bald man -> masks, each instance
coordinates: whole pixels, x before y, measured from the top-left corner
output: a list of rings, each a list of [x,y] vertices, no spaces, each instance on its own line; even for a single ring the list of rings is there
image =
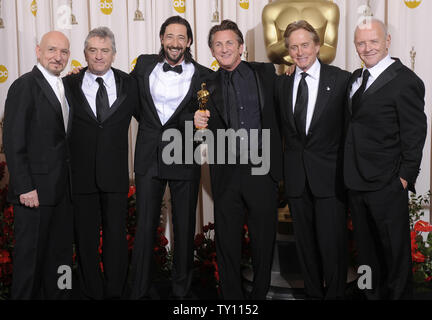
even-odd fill
[[[70,55],[69,42],[65,35],[59,32],[49,32],[43,36],[40,44],[35,47],[38,63],[31,72],[25,74],[16,80],[9,89],[5,106],[5,113],[3,139],[7,164],[10,174],[10,182],[8,200],[14,204],[15,222],[15,240],[13,266],[12,299],[65,299],[69,297],[71,284],[70,273],[72,258],[72,221],[69,174],[69,154],[66,140],[69,130],[69,108],[60,74],[66,66]]]
[[[422,80],[399,60],[389,55],[391,37],[382,21],[373,19],[356,26],[354,37],[354,43],[360,59],[364,62],[364,66],[353,73],[349,82],[350,94],[347,112],[348,124],[344,152],[344,178],[347,189],[354,229],[354,237],[358,251],[357,264],[370,267],[372,286],[364,289],[367,299],[411,299],[413,289],[408,200],[408,191],[415,192],[415,184],[419,171],[427,130],[427,122],[424,110],[425,87]]]

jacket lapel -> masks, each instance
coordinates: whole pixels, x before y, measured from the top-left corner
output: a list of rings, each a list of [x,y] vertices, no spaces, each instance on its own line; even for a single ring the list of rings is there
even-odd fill
[[[333,92],[335,88],[335,77],[334,73],[330,73],[326,65],[325,64],[321,64],[320,76],[317,97],[315,106],[314,111],[310,125],[310,130],[313,131],[314,125],[318,122],[320,117],[325,109],[330,97]]]
[[[150,87],[150,80],[149,82],[150,75],[153,70],[157,64],[159,62],[155,61],[154,62],[146,66],[146,67],[143,73],[141,73],[138,77],[138,84],[140,88],[144,88],[144,90],[139,90],[139,91],[141,95],[141,99],[147,103],[150,110],[154,117],[156,122],[161,126],[162,126],[158,113],[151,94]]]
[[[210,99],[216,111],[218,112],[226,127],[228,127],[228,121],[227,112],[224,101],[223,97],[222,80],[221,81],[222,73],[220,68],[208,81],[208,90],[210,94]]]
[[[87,99],[82,90],[82,85],[84,76],[86,71],[87,71],[87,67],[86,67],[79,73],[78,77],[78,81],[73,82],[75,86],[74,87],[75,96],[78,101],[78,106],[82,106],[89,116],[97,122],[98,122],[97,116],[94,113]]]
[[[348,101],[347,102],[349,112],[352,116],[352,100],[350,96],[353,83],[360,77],[362,73],[362,68],[355,70],[351,77],[349,81],[348,87],[346,95]]]
[[[48,82],[43,75],[39,69],[35,66],[32,71],[37,83],[40,87],[42,91],[50,103],[50,106],[53,108],[58,119],[58,124],[62,126],[60,127],[65,131],[63,118],[60,101],[58,99],[55,93]]]
[[[118,72],[114,69],[113,69],[115,80],[116,86],[117,98],[109,110],[105,115],[105,117],[100,121],[103,122],[105,121],[114,114],[122,103],[123,103],[127,96],[126,94],[126,90],[123,89],[124,82],[122,78],[118,75]]]
[[[369,96],[377,91],[397,76],[397,69],[399,69],[401,65],[401,64],[400,60],[395,58],[396,61],[380,74],[378,78],[374,81],[370,87],[366,90],[365,91],[362,96],[362,100]]]
[[[294,132],[298,132],[297,131],[294,120],[293,107],[292,100],[293,102],[293,90],[294,78],[294,74],[290,76],[283,76],[283,83],[282,90],[283,92],[279,95],[282,97],[281,102],[282,102],[280,107],[288,122],[292,128]]]

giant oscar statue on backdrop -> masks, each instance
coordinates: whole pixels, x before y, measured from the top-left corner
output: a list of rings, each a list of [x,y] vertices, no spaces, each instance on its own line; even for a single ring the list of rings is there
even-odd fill
[[[301,20],[306,20],[315,28],[320,38],[321,44],[319,55],[321,61],[328,64],[332,62],[336,55],[336,51],[338,36],[338,28],[340,15],[338,6],[333,2],[325,0],[276,0],[265,6],[263,10],[262,17],[265,44],[268,57],[272,63],[280,64],[279,73],[282,73],[292,61],[285,46],[283,35],[288,24],[294,21]]]
[[[314,27],[320,38],[320,46],[319,57],[322,62],[329,64],[334,60],[336,53],[340,12],[338,7],[334,2],[323,0],[274,0],[263,8],[262,17],[265,44],[268,57],[272,63],[279,65],[278,73],[282,74],[293,62],[285,46],[284,32],[289,24],[298,20],[306,20]],[[269,294],[274,299],[303,298],[303,282],[292,232],[292,225],[287,207],[279,209],[279,225],[272,270],[272,280]]]

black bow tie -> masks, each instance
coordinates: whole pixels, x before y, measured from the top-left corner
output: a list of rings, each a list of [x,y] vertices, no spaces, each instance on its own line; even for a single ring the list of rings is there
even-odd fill
[[[183,70],[182,71],[182,67],[181,65],[177,65],[173,67],[168,64],[169,63],[164,63],[163,67],[163,71],[165,72],[169,71],[173,71],[179,74],[181,74]]]

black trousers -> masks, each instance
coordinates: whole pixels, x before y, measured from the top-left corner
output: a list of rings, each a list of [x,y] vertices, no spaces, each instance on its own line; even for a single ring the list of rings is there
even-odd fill
[[[358,264],[369,266],[372,272],[372,289],[364,289],[367,299],[412,299],[413,286],[412,281],[412,270],[408,202],[408,191],[404,190],[399,177],[394,177],[382,190],[369,192],[349,191],[349,203],[353,221],[354,235],[355,242],[358,249]]]
[[[305,291],[307,298],[312,299],[343,299],[346,285],[348,263],[347,230],[346,209],[344,200],[337,197],[319,198],[313,195],[307,182],[302,197],[294,198],[288,198],[288,202],[293,221],[296,244],[298,255],[304,281]]]
[[[194,254],[193,244],[195,231],[196,212],[199,184],[199,180],[167,180],[156,178],[153,169],[147,175],[136,175],[137,213],[137,226],[131,264],[131,294],[130,298],[136,300],[152,298],[152,281],[154,269],[153,249],[155,244],[157,227],[160,223],[161,205],[167,183],[170,189],[172,209],[172,220],[174,239],[174,246],[172,276],[172,297],[177,298],[183,298],[189,296],[192,279]]]
[[[277,223],[277,184],[269,175],[251,176],[251,166],[244,165],[232,170],[232,174],[224,190],[217,195],[214,200],[215,238],[216,244],[217,262],[219,270],[222,299],[239,300],[246,298],[242,288],[241,264],[242,234],[243,226],[247,220],[251,248],[252,262],[254,276],[252,290],[248,298],[265,300],[271,281],[271,269]]]
[[[60,266],[68,266],[72,269],[73,218],[70,196],[68,191],[62,200],[57,206],[41,206],[37,208],[30,208],[20,205],[14,205],[14,227],[15,243],[13,259],[13,275],[11,296],[13,300],[18,299],[23,300],[36,299],[62,300],[71,298],[71,289],[59,289],[58,280],[64,273],[58,273]]]
[[[89,194],[73,194],[74,203],[75,229],[78,263],[78,272],[82,299],[118,299],[122,297],[126,285],[128,262],[128,249],[126,235],[127,193],[109,193],[100,192]],[[100,241],[100,227],[102,227],[102,253],[102,260],[98,250]],[[103,264],[103,275],[100,268],[101,260]]]

